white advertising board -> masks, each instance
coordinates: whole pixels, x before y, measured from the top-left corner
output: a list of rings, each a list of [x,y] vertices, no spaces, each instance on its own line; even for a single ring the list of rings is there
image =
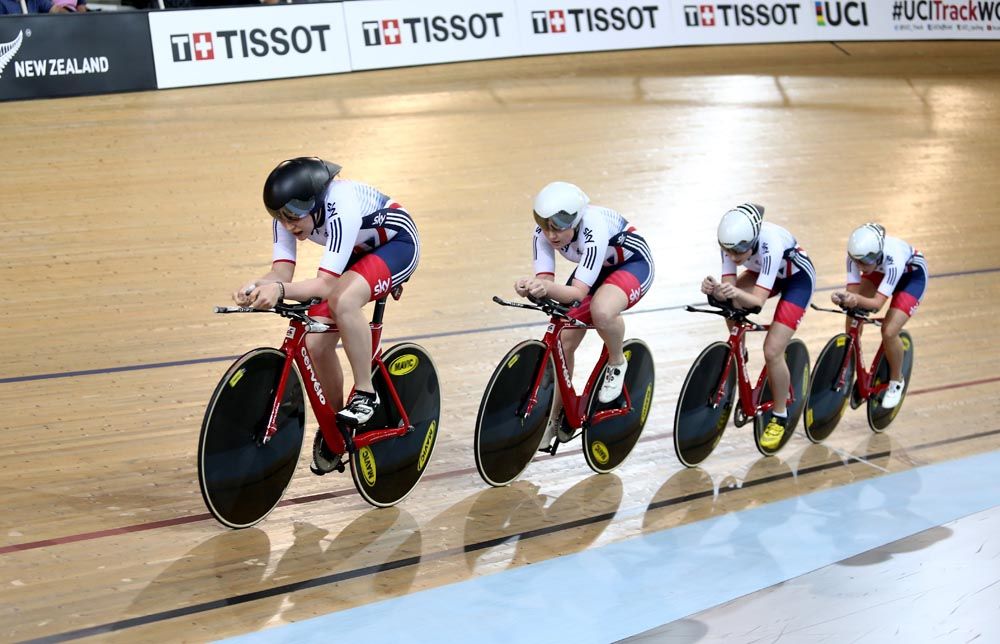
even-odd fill
[[[260,6],[211,10],[150,12],[149,20],[158,87],[165,88],[336,73],[350,71],[350,56],[347,44],[342,3]]]
[[[413,2],[409,0],[377,0],[343,2],[353,69],[371,69],[516,56],[521,54],[515,16],[515,0],[490,0],[472,3],[462,0],[439,0],[432,2]]]
[[[669,27],[670,18],[667,0],[518,0],[518,24],[523,54],[540,54],[659,47],[672,45]]]

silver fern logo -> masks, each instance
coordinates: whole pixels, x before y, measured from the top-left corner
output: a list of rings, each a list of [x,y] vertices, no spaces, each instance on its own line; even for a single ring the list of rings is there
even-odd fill
[[[23,31],[19,31],[17,37],[10,42],[0,43],[0,79],[5,68],[18,52],[22,43],[24,35]]]

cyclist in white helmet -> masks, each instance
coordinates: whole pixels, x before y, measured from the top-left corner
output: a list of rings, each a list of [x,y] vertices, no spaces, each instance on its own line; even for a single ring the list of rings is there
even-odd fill
[[[751,203],[744,203],[724,213],[718,228],[718,242],[721,249],[722,268],[721,283],[708,275],[701,284],[702,292],[721,300],[732,300],[734,305],[741,308],[763,307],[769,297],[780,295],[780,300],[763,346],[768,373],[768,382],[774,403],[772,417],[761,438],[761,446],[770,449],[777,448],[784,434],[787,417],[786,403],[790,384],[790,375],[785,359],[785,349],[801,322],[815,287],[815,273],[812,263],[793,235],[781,226],[763,221],[764,207]],[[738,265],[746,266],[746,270],[737,276]]]
[[[902,375],[904,349],[898,334],[916,311],[924,295],[928,276],[926,261],[923,254],[901,239],[886,236],[884,227],[876,223],[866,223],[853,231],[848,241],[847,254],[847,290],[833,293],[830,297],[834,303],[847,308],[859,308],[877,311],[891,298],[891,305],[881,327],[882,341],[886,358],[890,368],[890,382],[881,402],[883,408],[891,409],[898,405],[905,385]]]
[[[590,204],[587,196],[577,185],[558,181],[546,185],[536,196],[533,212],[535,224],[533,239],[534,276],[518,279],[513,287],[520,296],[547,297],[563,303],[580,302],[570,313],[572,317],[594,326],[607,347],[609,355],[608,365],[598,395],[600,403],[612,402],[621,394],[627,365],[623,351],[625,325],[621,313],[634,305],[646,294],[654,279],[654,262],[648,245],[623,216],[611,209]],[[565,442],[573,437],[561,432],[561,404],[558,388],[542,445],[547,448],[556,434]],[[586,330],[568,329],[561,334],[568,369],[572,373],[574,352],[582,341]],[[555,251],[577,265],[565,285],[555,282]]]

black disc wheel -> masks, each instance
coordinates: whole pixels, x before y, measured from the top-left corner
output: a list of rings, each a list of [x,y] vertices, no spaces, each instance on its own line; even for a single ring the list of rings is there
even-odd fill
[[[301,380],[293,364],[287,380],[276,420],[278,430],[266,444],[262,444],[286,355],[273,347],[253,350],[236,360],[219,382],[208,404],[202,426],[198,451],[199,482],[203,498],[211,514],[222,524],[231,528],[247,528],[264,519],[280,500],[293,475],[300,452],[304,433],[305,411]]]
[[[789,371],[792,401],[786,401],[787,418],[784,432],[777,446],[768,449],[761,444],[764,430],[772,418],[770,411],[760,413],[754,419],[754,430],[755,444],[759,452],[766,456],[774,455],[782,449],[791,438],[806,405],[809,388],[810,367],[808,351],[804,343],[798,339],[793,339],[788,344],[785,351],[785,358]],[[773,400],[769,382],[766,377],[762,387],[759,404]]]
[[[907,331],[901,331],[900,336],[904,352],[903,357],[902,374],[904,381],[904,388],[899,403],[891,409],[886,409],[881,406],[884,391],[877,396],[869,398],[867,404],[867,412],[868,422],[871,430],[877,433],[885,431],[895,418],[903,404],[910,381],[914,357],[914,347],[912,338]],[[890,373],[888,362],[883,353],[876,368],[872,386],[876,386],[889,381]]]
[[[855,364],[851,338],[845,334],[839,334],[829,340],[821,352],[813,370],[805,414],[804,429],[806,437],[813,443],[819,443],[829,437],[843,416],[849,404],[854,380]]]
[[[494,371],[483,394],[475,425],[474,448],[476,466],[483,480],[492,486],[499,487],[509,484],[521,474],[535,455],[540,445],[551,409],[555,386],[551,361],[546,359],[546,346],[538,340],[529,340],[516,345],[500,362]],[[534,384],[541,368],[544,372],[539,388],[535,393],[535,403],[530,412],[526,413]]]
[[[674,445],[676,454],[681,463],[689,467],[697,466],[710,455],[721,439],[733,408],[736,376],[735,363],[731,367],[723,384],[722,375],[730,359],[730,348],[726,343],[717,342],[710,345],[698,356],[687,374],[679,396],[674,421]],[[722,397],[716,400],[721,385]]]
[[[405,435],[381,441],[354,451],[350,458],[352,476],[358,491],[366,501],[377,507],[387,507],[400,502],[410,493],[424,473],[432,455],[439,432],[440,394],[438,375],[433,361],[422,347],[411,343],[403,343],[392,347],[383,353],[382,359],[388,373],[388,379],[377,369],[373,375],[373,382],[381,403],[370,421],[356,430],[356,436],[367,430],[402,427],[403,420],[389,387],[390,382],[409,418],[411,430]]]
[[[653,360],[649,347],[641,340],[634,339],[624,342],[623,350],[627,363],[623,393],[619,398],[609,403],[600,403],[598,399],[600,380],[591,395],[583,436],[584,453],[588,466],[597,473],[607,473],[620,466],[632,451],[641,434],[648,416],[653,397],[655,374]],[[627,408],[628,413],[595,421],[602,411],[626,408],[626,392],[631,403]]]

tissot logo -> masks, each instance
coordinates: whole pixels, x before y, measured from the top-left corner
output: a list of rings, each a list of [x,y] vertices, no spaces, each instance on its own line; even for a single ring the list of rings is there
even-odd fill
[[[570,32],[574,33],[656,29],[656,13],[660,7],[656,5],[640,6],[554,9],[548,10],[531,11],[532,25],[534,34],[563,33]]]
[[[866,2],[815,1],[815,8],[817,26],[868,26],[868,19]]]
[[[362,21],[361,25],[365,46],[373,46],[460,41],[470,39],[500,38],[500,21],[504,16],[503,12],[482,13],[462,15],[394,18]]]
[[[261,28],[224,30],[212,32],[198,32],[170,35],[173,62],[203,61],[221,59],[248,58],[253,57],[260,58],[272,55],[283,56],[293,52],[300,54],[306,54],[315,51],[327,52],[326,36],[331,26],[326,24],[306,26],[298,26],[289,30],[282,27],[277,27],[267,30]]]
[[[801,6],[799,2],[781,2],[777,3],[712,3],[684,5],[685,26],[690,27],[712,27],[716,26],[733,27],[759,27],[791,25],[798,25],[798,12]]]

